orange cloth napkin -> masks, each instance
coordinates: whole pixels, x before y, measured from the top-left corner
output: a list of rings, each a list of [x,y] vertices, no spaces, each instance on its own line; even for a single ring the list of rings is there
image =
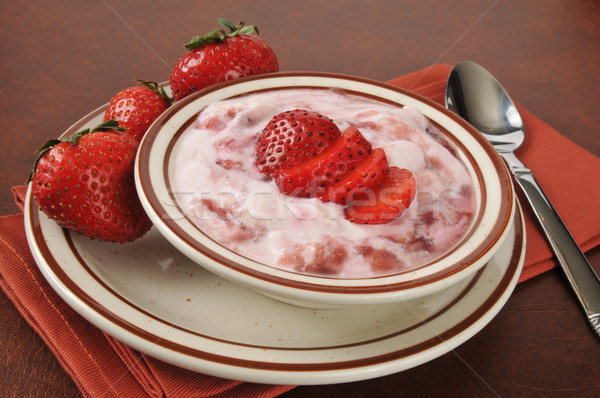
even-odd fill
[[[43,339],[75,382],[84,396],[106,396],[243,397],[274,397],[295,386],[263,385],[229,380],[188,371],[165,363],[138,352],[107,335],[86,321],[67,305],[50,287],[35,264],[26,242],[23,214],[0,217],[0,286],[30,324]],[[520,108],[527,133],[526,145],[517,154],[532,171],[584,250],[588,250],[600,243],[600,201],[590,199],[600,197],[600,159],[565,138],[525,110]],[[438,65],[395,79],[390,83],[409,89],[442,104],[446,78],[450,70],[449,65]],[[521,281],[537,275],[555,266],[551,252],[532,217],[528,208],[524,205],[528,240],[525,267]],[[26,188],[22,186],[13,188],[16,203],[22,208]]]

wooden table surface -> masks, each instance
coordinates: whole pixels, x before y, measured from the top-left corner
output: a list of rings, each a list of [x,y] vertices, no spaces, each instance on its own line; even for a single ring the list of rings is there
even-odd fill
[[[17,213],[9,188],[24,182],[34,159],[34,149],[47,138],[55,136],[90,111],[107,102],[114,93],[133,84],[133,79],[167,80],[172,66],[183,53],[182,45],[194,35],[215,28],[217,16],[258,25],[263,38],[277,51],[282,71],[303,70],[326,71],[357,75],[384,81],[438,63],[452,64],[467,59],[480,63],[494,73],[518,102],[575,142],[600,157],[600,113],[596,104],[600,89],[600,3],[592,0],[531,0],[426,2],[421,0],[271,1],[264,0],[204,2],[192,1],[43,1],[23,0],[0,3],[0,121],[1,169],[0,215]],[[593,335],[560,271],[554,270],[519,285],[501,313],[476,336],[453,351],[433,361],[398,374],[349,384],[299,387],[284,395],[288,397],[456,396],[501,397],[534,396],[597,397],[600,390],[600,339]],[[2,292],[0,296],[0,396],[51,396],[74,397],[80,394],[59,363]],[[596,270],[600,270],[600,249],[588,254]]]

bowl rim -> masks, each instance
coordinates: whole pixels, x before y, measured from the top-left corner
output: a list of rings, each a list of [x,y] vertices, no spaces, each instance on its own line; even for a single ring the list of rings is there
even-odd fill
[[[279,72],[237,79],[211,86],[176,102],[155,121],[142,140],[136,159],[135,173],[136,185],[141,202],[157,229],[176,247],[198,264],[228,279],[273,295],[306,300],[308,295],[316,301],[339,302],[340,296],[351,296],[350,301],[363,301],[364,297],[408,295],[423,294],[471,275],[489,260],[503,240],[515,214],[515,201],[511,178],[501,158],[485,138],[467,122],[437,103],[403,88],[361,77],[327,72]],[[481,192],[480,209],[473,224],[486,223],[485,236],[481,236],[473,250],[456,256],[456,247],[434,261],[407,272],[382,276],[347,279],[303,274],[258,263],[224,247],[198,228],[179,207],[173,193],[169,188],[169,160],[178,139],[194,120],[196,115],[211,102],[262,91],[285,88],[329,88],[333,87],[400,106],[416,105],[459,150],[461,158],[476,179],[475,183]],[[419,271],[455,255],[454,263],[429,272]],[[479,160],[485,160],[486,169],[494,169],[493,177],[483,176]],[[460,243],[472,241],[479,228],[472,228]],[[457,137],[455,131],[460,131],[463,136]],[[497,189],[498,195],[489,195]],[[447,128],[449,122],[453,129]]]

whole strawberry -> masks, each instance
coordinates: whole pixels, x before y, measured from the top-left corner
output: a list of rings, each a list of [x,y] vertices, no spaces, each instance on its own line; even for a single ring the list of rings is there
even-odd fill
[[[230,32],[226,33],[223,29],[219,28],[201,37],[196,35],[184,48],[189,51],[174,66],[170,79],[170,85],[174,99],[179,100],[196,91],[216,83],[235,79],[241,77],[279,71],[278,59],[270,46],[258,36],[250,35],[255,32],[259,33],[255,26],[245,26],[244,22],[240,22],[237,26],[221,17],[218,22],[221,26],[229,28]]]
[[[39,154],[30,178],[32,185],[32,196],[43,212],[61,226],[82,234],[90,238],[122,243],[134,240],[145,234],[152,226],[139,201],[134,184],[134,162],[138,142],[127,134],[123,134],[115,120],[105,122],[91,130],[87,129],[77,133],[72,136],[49,141],[38,149]]]
[[[131,87],[121,91],[114,96],[110,101],[103,119],[104,121],[113,120],[117,120],[120,126],[124,128],[125,132],[140,142],[149,127],[171,104],[172,100],[168,96],[163,88],[159,86],[156,82],[149,82],[138,80],[139,86]]]

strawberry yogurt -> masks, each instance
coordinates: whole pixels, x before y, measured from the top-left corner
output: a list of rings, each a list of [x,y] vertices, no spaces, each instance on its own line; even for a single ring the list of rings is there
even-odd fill
[[[335,89],[307,89],[275,90],[243,96],[211,104],[202,110],[195,122],[182,133],[173,151],[169,178],[173,194],[187,217],[213,239],[244,256],[265,264],[297,272],[343,278],[359,278],[385,275],[406,271],[432,261],[456,245],[469,229],[476,210],[476,201],[471,176],[437,128],[416,108],[395,106]],[[255,142],[258,134],[274,115],[284,111],[298,108],[316,111],[331,118],[342,131],[353,124],[373,146],[384,148],[390,165],[408,169],[416,176],[417,194],[410,207],[398,218],[384,225],[361,225],[345,220],[343,206],[333,203],[325,203],[315,198],[299,198],[282,194],[272,180],[259,173],[255,166]]]

